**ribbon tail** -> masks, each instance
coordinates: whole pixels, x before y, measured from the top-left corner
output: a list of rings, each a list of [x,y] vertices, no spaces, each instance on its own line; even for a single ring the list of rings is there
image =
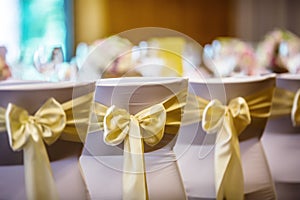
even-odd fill
[[[240,151],[238,137],[234,128],[231,116],[226,116],[224,119],[224,123],[222,128],[218,134],[215,152],[215,176],[216,184],[217,200],[230,199],[239,200],[244,198],[244,183]]]
[[[130,131],[129,136],[126,137],[124,141],[124,162],[123,185],[123,200],[148,200],[148,194],[147,187],[145,170],[144,153],[144,144],[142,139],[139,125],[136,119],[132,118],[130,124]]]
[[[54,200],[58,199],[58,193],[56,189],[49,160],[44,143],[40,138],[36,143],[31,137],[28,142],[24,148],[24,156],[25,178],[27,199],[34,200],[41,200],[39,199],[48,200]]]

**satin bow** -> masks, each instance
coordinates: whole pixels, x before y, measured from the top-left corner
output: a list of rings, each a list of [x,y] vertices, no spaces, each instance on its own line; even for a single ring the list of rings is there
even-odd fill
[[[233,197],[236,199],[243,199],[244,194],[244,190],[243,186],[244,184],[242,166],[240,154],[238,135],[250,124],[251,120],[249,109],[247,104],[244,98],[239,97],[230,101],[229,106],[224,106],[220,101],[216,100],[210,101],[204,110],[202,120],[202,127],[208,134],[213,133],[217,133],[217,140],[215,148],[215,161],[216,173],[215,175],[216,183],[217,199],[221,199]],[[235,184],[227,184],[231,182]]]
[[[6,110],[0,107],[0,131],[7,131],[11,148],[15,151],[24,150],[25,179],[27,199],[58,199],[58,195],[52,173],[48,156],[45,147],[44,142],[49,145],[55,142],[58,138],[69,141],[80,141],[80,136],[78,134],[78,130],[86,133],[90,114],[90,108],[93,97],[93,92],[66,102],[60,105],[54,98],[50,98],[32,117],[26,110],[10,103]]]
[[[53,178],[49,161],[43,140],[48,144],[51,144],[56,141],[66,125],[66,116],[62,107],[58,102],[51,98],[36,112],[34,116],[30,116],[27,111],[10,103],[7,109],[6,115],[7,129],[10,145],[13,150],[24,150],[24,158],[25,176],[27,195],[28,199],[58,199],[58,195]]]
[[[273,94],[273,87],[243,98],[239,97],[232,99],[227,106],[223,105],[219,100],[215,99],[210,101],[192,94],[188,95],[187,105],[185,107],[183,123],[185,125],[202,122],[202,127],[208,134],[217,133],[217,140],[215,146],[215,179],[216,195],[218,200],[229,199],[244,199],[244,183],[238,136],[242,133],[245,128],[251,123],[251,118],[266,118],[270,116],[270,110]]]
[[[95,112],[98,118],[97,126],[98,124],[100,126],[100,130],[104,130],[104,140],[106,144],[114,146],[124,142],[124,151],[123,194],[123,199],[148,199],[148,195],[144,159],[144,143],[152,147],[156,145],[161,141],[165,134],[175,134],[177,133],[181,123],[181,117],[182,109],[185,105],[186,91],[185,91],[173,96],[164,102],[154,105],[141,111],[134,115],[132,115],[124,109],[120,109],[113,105],[108,108],[102,104],[98,103],[95,104]]]
[[[299,126],[300,126],[300,90],[299,88],[295,94],[294,92],[284,89],[280,88],[276,88],[274,96],[274,98],[272,106],[272,112],[271,116],[274,117],[278,117],[288,115],[290,115],[292,123],[294,127]]]
[[[124,172],[123,176],[124,180],[132,180],[125,185],[124,186],[123,199],[132,199],[131,187],[135,188],[134,192],[138,193],[139,199],[148,199],[145,171],[145,167],[143,154],[144,150],[144,142],[151,146],[153,146],[161,140],[164,132],[164,127],[166,120],[166,112],[163,105],[159,104],[139,112],[135,115],[130,115],[125,109],[119,109],[114,106],[108,108],[107,112],[104,118],[104,141],[110,145],[117,145],[124,141],[124,160],[126,160],[124,164]]]

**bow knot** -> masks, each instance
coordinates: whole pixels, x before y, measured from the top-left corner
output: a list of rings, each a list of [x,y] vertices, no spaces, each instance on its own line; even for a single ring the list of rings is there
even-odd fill
[[[124,195],[123,199],[132,199],[132,190],[138,191],[137,196],[141,199],[148,199],[147,185],[146,182],[144,158],[143,156],[144,152],[144,142],[150,146],[154,146],[162,140],[164,133],[164,128],[166,121],[166,110],[162,104],[157,104],[149,108],[145,109],[134,115],[130,115],[125,109],[118,108],[114,105],[108,108],[105,114],[103,127],[104,129],[104,141],[108,144],[114,146],[124,142],[124,169],[123,180],[125,184],[123,184]],[[126,180],[130,180],[130,182],[126,182]]]
[[[204,130],[208,133],[215,133],[219,131],[222,127],[224,122],[224,118],[225,116],[229,116],[234,119],[233,122],[235,126],[238,135],[239,134],[251,123],[251,118],[249,108],[245,99],[241,97],[237,97],[229,102],[228,106],[224,106],[219,100],[215,99],[209,102],[205,108],[203,112],[202,121],[202,126]]]
[[[28,114],[26,110],[17,106],[13,104],[9,104],[6,113],[7,127],[8,135],[9,133],[10,144],[13,150],[20,150],[26,143],[30,136],[36,143],[42,137],[47,144],[51,144],[58,139],[66,124],[66,115],[62,107],[55,99],[51,98],[32,116]]]
[[[114,105],[108,108],[104,117],[104,140],[107,144],[112,145],[117,145],[123,142],[127,136],[139,139],[143,139],[146,144],[153,146],[160,142],[163,136],[166,119],[166,112],[164,106],[161,104],[157,104],[142,111],[134,115],[130,115],[125,109],[118,108]],[[138,127],[134,127],[134,123],[138,123]],[[139,131],[131,131],[133,128]]]

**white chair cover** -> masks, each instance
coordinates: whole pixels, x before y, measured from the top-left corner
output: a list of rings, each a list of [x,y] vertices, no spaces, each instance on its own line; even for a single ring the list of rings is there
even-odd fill
[[[95,101],[108,106],[114,105],[120,108],[126,109],[131,114],[135,114],[139,111],[158,103],[183,90],[187,90],[187,79],[177,78],[142,78],[101,79],[96,86]],[[108,199],[106,200],[122,199],[123,150],[121,146],[110,146],[104,143],[103,138],[103,131],[96,131],[88,134],[86,140],[83,152],[80,158],[80,163],[82,171],[91,199]],[[149,199],[185,199],[185,194],[184,189],[173,149],[176,139],[176,135],[171,138],[166,138],[162,139],[160,147],[148,148],[145,145],[145,153],[146,177],[148,188]]]
[[[275,183],[278,199],[298,199],[300,195],[300,161],[299,157],[300,153],[300,127],[294,127],[291,118],[290,112],[288,115],[283,116],[279,116],[275,118],[271,117],[267,124],[264,135],[262,139],[263,144],[265,149],[267,158],[270,165],[270,169]],[[287,75],[281,75],[277,77],[277,88],[283,89],[286,91],[291,92],[295,94],[300,87],[300,76],[291,75],[285,74]],[[281,98],[284,102],[288,103],[288,101],[294,99],[289,99],[286,95],[279,98]]]
[[[0,84],[0,107],[7,108],[8,103],[12,103],[27,110],[29,114],[33,114],[51,97],[55,98],[58,102],[63,103],[73,99],[72,98],[78,97],[93,92],[95,83],[81,83],[83,84],[65,83],[27,82],[4,82]],[[55,182],[59,195],[59,199],[87,199],[86,192],[86,188],[78,166],[78,159],[82,149],[83,143],[58,140],[50,146],[45,145],[47,149]],[[0,132],[0,199],[21,200],[26,198],[25,182],[24,177],[23,155],[23,151],[15,152],[10,148],[7,132]]]
[[[178,162],[182,175],[187,195],[189,199],[215,199],[216,197],[214,166],[214,153],[215,135],[207,135],[201,126],[201,122],[188,125],[182,126],[174,150],[178,158]],[[244,193],[245,199],[275,199],[275,195],[272,181],[268,165],[260,139],[263,133],[264,127],[267,121],[267,118],[256,119],[252,117],[251,123],[239,136],[241,157],[244,180]],[[241,97],[245,97],[268,88],[273,88],[275,84],[275,79],[272,74],[271,76],[246,78],[225,78],[221,80],[194,81],[190,81],[189,92],[194,94],[207,100],[218,99],[223,105],[227,105],[232,98]]]

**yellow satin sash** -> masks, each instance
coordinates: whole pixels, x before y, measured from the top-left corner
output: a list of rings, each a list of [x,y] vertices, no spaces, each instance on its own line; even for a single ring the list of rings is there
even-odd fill
[[[216,197],[218,200],[229,199],[244,199],[244,183],[241,159],[240,154],[239,141],[238,137],[242,132],[251,122],[251,117],[266,118],[270,115],[270,110],[273,93],[273,88],[271,88],[247,97],[238,97],[229,101],[228,105],[223,105],[219,100],[215,99],[209,101],[200,97],[190,94],[189,94],[184,116],[183,123],[185,125],[202,121],[202,127],[208,134],[217,133],[217,138],[215,146],[215,177]]]
[[[4,108],[0,107],[0,132],[2,132],[6,130],[5,115],[6,110]]]
[[[124,142],[123,185],[123,199],[128,200],[136,199],[140,200],[144,199],[148,199],[147,183],[146,179],[144,157],[144,143],[152,147],[156,145],[161,141],[165,134],[177,134],[181,123],[182,112],[186,102],[187,91],[185,90],[160,103],[156,104],[141,111],[134,115],[132,115],[124,109],[120,109],[113,105],[109,107],[99,103],[95,103],[94,107],[94,111],[97,117],[97,121],[95,124],[91,124],[90,131],[100,130],[104,130],[104,140],[106,144],[114,146]]]
[[[300,89],[298,89],[295,93],[291,91],[284,89],[280,88],[276,88],[275,91],[272,105],[271,114],[272,117],[278,117],[282,116],[289,115],[291,116],[291,120],[293,124],[293,126],[300,126]]]
[[[93,97],[93,93],[88,94],[69,101],[63,104],[58,103],[54,98],[50,98],[46,103],[42,105],[36,113],[32,116],[24,109],[15,105],[10,103],[5,112],[5,108],[0,108],[0,130],[3,131],[7,130],[10,146],[15,151],[24,150],[24,157],[25,179],[27,199],[39,200],[40,199],[58,199],[58,195],[53,177],[51,168],[44,142],[50,145],[58,139],[61,139],[75,141],[81,141],[77,132],[83,129],[87,130],[90,113],[90,108]],[[79,129],[76,128],[79,124]]]

